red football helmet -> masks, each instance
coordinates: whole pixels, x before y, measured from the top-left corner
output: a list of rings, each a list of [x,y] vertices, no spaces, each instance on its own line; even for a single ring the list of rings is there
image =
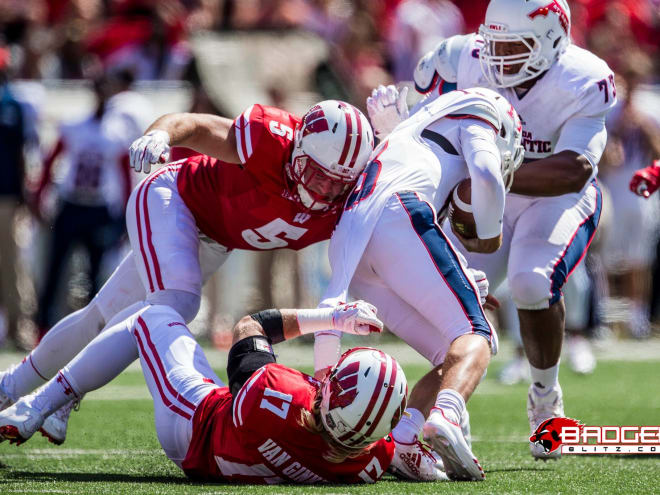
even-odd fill
[[[306,207],[311,210],[327,210],[341,203],[363,170],[372,151],[374,142],[372,128],[362,112],[350,104],[334,100],[327,100],[314,105],[303,117],[301,127],[296,130],[294,149],[291,162],[287,167],[287,175],[294,182],[296,198]]]

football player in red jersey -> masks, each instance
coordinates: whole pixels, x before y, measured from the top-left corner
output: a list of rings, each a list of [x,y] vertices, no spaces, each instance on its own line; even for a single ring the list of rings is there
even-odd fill
[[[290,368],[276,364],[271,344],[329,327],[360,335],[382,331],[373,306],[361,301],[332,308],[305,310],[267,310],[242,318],[235,327],[227,364],[228,388],[217,378],[205,356],[178,313],[168,306],[143,304],[140,310],[97,336],[85,349],[44,386],[0,413],[0,435],[14,443],[26,442],[43,424],[44,418],[70,400],[106,384],[138,357],[154,403],[157,435],[166,455],[192,479],[241,483],[356,483],[377,481],[388,467],[394,452],[394,444],[388,436],[406,406],[407,384],[404,373],[394,358],[376,349],[358,348],[347,351],[323,382]],[[94,349],[121,355],[122,366],[116,367],[108,360],[97,362]],[[437,463],[431,453],[419,462]],[[108,372],[100,378],[97,368],[103,368]]]
[[[218,269],[233,249],[268,250],[282,248],[298,249],[329,238],[338,218],[344,198],[361,173],[373,148],[373,135],[370,124],[358,109],[344,102],[329,100],[313,106],[302,118],[272,107],[253,105],[234,120],[203,114],[170,114],[157,119],[129,149],[133,168],[149,172],[151,165],[167,159],[170,145],[187,147],[203,154],[168,164],[145,178],[132,192],[126,210],[126,221],[132,250],[89,304],[57,323],[24,361],[0,374],[0,411],[50,378],[105,327],[131,316],[144,302],[169,306],[180,314],[186,323],[193,320],[199,308],[202,284]],[[72,402],[47,419],[43,429],[52,441],[59,444],[64,441]]]
[[[647,198],[657,190],[660,186],[660,160],[655,160],[652,165],[636,171],[630,181],[630,190],[637,195]]]

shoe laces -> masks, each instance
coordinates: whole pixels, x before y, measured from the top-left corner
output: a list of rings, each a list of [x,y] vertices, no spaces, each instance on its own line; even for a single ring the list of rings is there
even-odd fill
[[[72,410],[77,412],[80,408],[80,399],[75,399],[70,401],[66,404],[53,413],[55,417],[63,421],[67,421],[68,418]]]
[[[427,445],[419,440],[417,440],[415,444],[415,447],[421,452],[422,456],[427,458],[435,463],[437,463],[437,459],[434,454],[431,448]]]

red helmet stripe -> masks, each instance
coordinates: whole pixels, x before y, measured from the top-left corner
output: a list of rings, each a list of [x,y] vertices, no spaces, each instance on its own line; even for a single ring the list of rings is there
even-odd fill
[[[396,363],[394,359],[390,359],[392,366],[388,383],[388,388],[382,403],[379,410],[370,427],[364,435],[365,437],[369,437],[373,432],[378,425],[388,405],[393,392],[396,381],[397,373],[397,367]]]
[[[346,119],[346,125],[347,123],[346,132],[344,146],[338,162],[340,166],[341,164],[343,167],[350,149],[352,138],[352,124],[351,117],[346,105],[340,102],[340,106]]]
[[[361,140],[362,126],[360,117],[359,112],[354,106],[352,109],[356,119],[357,125],[356,141],[355,146],[351,160],[348,166],[351,168],[354,166],[360,150],[361,144]]]
[[[372,392],[370,400],[360,420],[353,430],[345,434],[339,438],[339,442],[344,442],[360,431],[370,416],[380,394],[385,377],[387,365],[387,360],[386,356],[382,351],[378,351],[383,358],[381,365],[377,382]]]

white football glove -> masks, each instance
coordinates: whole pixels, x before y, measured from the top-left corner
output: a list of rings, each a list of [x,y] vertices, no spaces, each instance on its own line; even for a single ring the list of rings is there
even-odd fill
[[[486,299],[488,295],[489,283],[485,273],[479,270],[471,268],[468,268],[472,274],[475,280],[477,287],[479,291],[480,301],[482,306],[486,303]]]
[[[400,92],[394,85],[383,86],[379,84],[378,88],[374,89],[371,96],[367,98],[366,103],[369,117],[376,136],[381,139],[387,136],[399,123],[408,118],[409,113],[406,100],[409,88],[404,86]]]
[[[377,309],[372,305],[366,302],[360,300],[350,303],[339,304],[335,307],[332,314],[333,328],[349,334],[364,335],[381,332],[383,328],[383,324],[376,316]]]
[[[146,174],[150,174],[151,166],[160,163],[164,163],[169,160],[170,150],[170,135],[165,131],[156,129],[151,131],[134,141],[129,148],[129,153],[131,166],[138,172],[142,171]]]

